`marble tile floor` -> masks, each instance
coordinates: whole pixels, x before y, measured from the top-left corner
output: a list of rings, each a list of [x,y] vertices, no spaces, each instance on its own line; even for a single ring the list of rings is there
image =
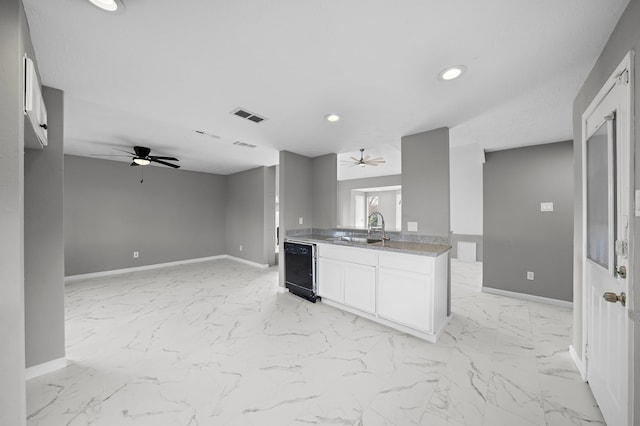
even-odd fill
[[[320,303],[313,304],[289,294],[277,292],[277,268],[261,270],[228,259],[74,282],[66,287],[67,368],[27,382],[29,426],[224,425],[461,425],[508,426],[605,424],[586,384],[581,381],[567,351],[571,332],[571,310],[558,307],[479,293],[481,270],[478,265],[452,262],[452,299],[453,319],[438,344],[431,344]]]

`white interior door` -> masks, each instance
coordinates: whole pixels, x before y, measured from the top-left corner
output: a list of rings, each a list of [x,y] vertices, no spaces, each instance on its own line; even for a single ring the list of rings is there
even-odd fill
[[[583,117],[583,150],[584,238],[584,260],[586,332],[585,354],[587,379],[608,426],[627,426],[629,421],[629,339],[628,308],[624,299],[628,292],[628,277],[630,193],[630,158],[629,115],[630,111],[629,64],[613,75],[609,84],[605,86]]]

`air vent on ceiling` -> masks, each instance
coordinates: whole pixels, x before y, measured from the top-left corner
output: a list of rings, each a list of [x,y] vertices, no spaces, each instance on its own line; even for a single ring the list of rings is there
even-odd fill
[[[221,137],[217,135],[205,132],[206,131],[198,130],[194,130],[195,132],[196,133],[201,135],[210,137],[216,139],[220,139]]]
[[[237,108],[230,112],[230,113],[237,116],[251,121],[257,123],[267,120],[267,118],[251,112],[243,108]]]
[[[249,148],[256,148],[256,146],[251,144],[246,143],[238,141],[234,142],[233,145]]]
[[[257,123],[261,123],[259,122],[264,121],[264,118],[254,115],[251,116],[247,118],[247,119]]]

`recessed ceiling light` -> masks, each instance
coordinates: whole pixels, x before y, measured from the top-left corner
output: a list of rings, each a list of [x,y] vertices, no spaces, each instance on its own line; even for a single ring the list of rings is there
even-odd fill
[[[457,65],[448,67],[440,72],[438,76],[439,79],[446,81],[452,80],[458,78],[466,71],[466,67],[462,65]]]
[[[112,12],[116,11],[118,9],[118,5],[115,0],[89,0],[92,4],[102,9],[107,11]]]
[[[340,116],[338,114],[330,113],[332,114],[328,114],[324,117],[326,121],[331,122],[336,122],[340,120]]]

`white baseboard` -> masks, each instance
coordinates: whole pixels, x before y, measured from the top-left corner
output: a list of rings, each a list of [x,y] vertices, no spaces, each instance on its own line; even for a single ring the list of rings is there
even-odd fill
[[[25,375],[26,381],[52,372],[67,367],[67,362],[65,358],[60,358],[54,360],[26,368]]]
[[[571,302],[555,299],[521,293],[487,287],[483,286],[481,291],[485,293],[497,295],[519,299],[541,303],[562,307],[567,308],[573,308],[573,303]]]
[[[263,269],[267,269],[269,265],[261,264],[225,254],[221,255],[176,261],[134,267],[83,274],[68,276],[64,278],[65,283],[86,279],[103,277],[133,272],[142,271],[188,264],[223,259],[229,259]]]
[[[267,264],[262,264],[244,259],[229,255],[224,255],[224,257],[232,260],[246,264],[263,269],[266,269],[270,266]]]
[[[569,351],[570,355],[580,374],[582,379],[586,382],[586,369],[583,361],[578,355],[573,345],[569,345]]]
[[[453,314],[450,314],[445,320],[435,334],[435,338],[434,343],[437,342],[437,341],[444,332],[444,331],[450,322],[452,318]]]

